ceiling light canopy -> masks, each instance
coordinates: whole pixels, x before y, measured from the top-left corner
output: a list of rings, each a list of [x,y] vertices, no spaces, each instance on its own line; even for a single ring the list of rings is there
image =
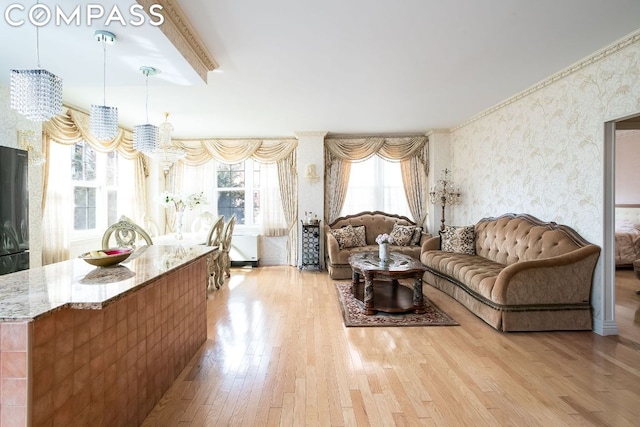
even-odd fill
[[[152,152],[158,148],[159,140],[159,128],[156,126],[149,123],[148,114],[148,91],[149,77],[160,73],[160,70],[149,66],[140,66],[140,71],[146,78],[146,96],[145,105],[146,119],[147,123],[134,126],[134,140],[133,145],[134,149],[147,154]]]
[[[103,105],[92,104],[90,115],[90,129],[92,134],[97,138],[101,140],[112,140],[118,135],[118,111],[117,107],[106,106],[106,44],[115,44],[116,38],[115,34],[108,31],[99,30],[94,33],[94,38],[102,44],[103,50]]]

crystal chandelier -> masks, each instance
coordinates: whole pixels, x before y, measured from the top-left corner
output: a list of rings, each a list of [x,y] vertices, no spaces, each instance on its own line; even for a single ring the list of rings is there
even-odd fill
[[[106,44],[115,44],[116,37],[113,33],[103,30],[99,30],[94,33],[94,37],[97,41],[102,43],[103,49],[103,105],[92,104],[90,115],[90,129],[92,134],[97,138],[101,140],[111,140],[115,138],[118,133],[118,111],[117,107],[106,106],[106,77]]]
[[[16,110],[30,120],[37,122],[47,121],[56,115],[62,112],[62,79],[50,72],[40,68],[39,39],[39,27],[36,26],[36,39],[37,69],[12,69],[10,83],[10,104],[11,108]]]
[[[137,150],[146,154],[153,152],[158,147],[159,135],[159,128],[156,126],[149,123],[148,116],[148,83],[149,77],[159,73],[160,71],[152,67],[146,66],[142,66],[139,71],[146,76],[146,99],[145,106],[147,123],[145,124],[134,126],[133,147]]]
[[[461,194],[459,188],[455,188],[452,180],[450,176],[451,171],[447,169],[444,169],[441,179],[437,181],[437,185],[432,187],[429,195],[431,204],[440,204],[442,209],[441,216],[441,222],[440,231],[444,230],[445,226],[445,205],[456,205],[460,204],[460,200]]]
[[[41,166],[46,163],[46,159],[40,150],[36,149],[32,144],[36,142],[36,132],[29,130],[18,130],[18,139],[20,146],[26,150],[28,154],[28,163],[35,166]]]
[[[166,176],[173,165],[186,156],[186,152],[172,143],[171,136],[174,129],[172,124],[168,122],[169,113],[165,113],[165,121],[160,125],[159,130],[160,146],[149,155],[157,160],[162,168]]]

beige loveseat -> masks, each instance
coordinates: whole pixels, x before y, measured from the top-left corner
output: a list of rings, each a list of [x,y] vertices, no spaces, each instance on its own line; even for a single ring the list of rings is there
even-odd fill
[[[420,259],[421,245],[430,235],[423,232],[421,227],[417,227],[415,223],[406,217],[377,211],[373,212],[367,211],[358,214],[340,217],[325,227],[326,245],[327,258],[326,263],[330,277],[335,280],[351,278],[352,272],[348,260],[352,253],[368,251],[378,251],[378,244],[374,241],[379,234],[390,234],[396,225],[419,228],[413,238],[415,244],[401,245],[390,245],[389,250],[406,254],[416,259]],[[332,231],[351,226],[356,227],[364,226],[364,241],[353,246],[341,247]]]
[[[420,260],[429,269],[424,275],[424,281],[453,297],[494,328],[504,331],[585,330],[592,329],[590,297],[595,266],[600,253],[599,247],[589,243],[568,226],[543,222],[529,215],[506,214],[496,218],[482,219],[472,228],[470,242],[464,237],[464,227],[448,228],[441,236],[444,249],[463,252],[470,243],[475,255],[441,251],[441,237],[435,237],[425,242]]]

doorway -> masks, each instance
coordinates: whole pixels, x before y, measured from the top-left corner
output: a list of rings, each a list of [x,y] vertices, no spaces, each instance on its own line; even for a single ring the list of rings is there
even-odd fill
[[[612,180],[607,186],[610,191],[605,191],[605,201],[612,201],[611,209],[605,209],[605,227],[610,230],[609,240],[605,232],[605,242],[612,240],[613,264],[611,272],[612,281],[605,281],[611,285],[612,314],[620,339],[640,343],[640,295],[635,293],[640,290],[640,279],[633,270],[633,261],[640,256],[640,175],[640,169],[636,163],[640,158],[640,115],[614,122],[610,134],[612,140],[606,144],[606,158],[610,158],[611,171],[607,174]],[[613,214],[607,222],[607,211]]]

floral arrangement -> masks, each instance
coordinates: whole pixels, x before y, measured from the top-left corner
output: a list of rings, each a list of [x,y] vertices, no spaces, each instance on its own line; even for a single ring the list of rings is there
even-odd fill
[[[388,243],[389,244],[393,244],[394,242],[394,240],[392,236],[386,233],[382,234],[380,234],[375,238],[376,243],[380,244],[384,244]]]
[[[166,207],[172,206],[178,211],[182,211],[186,208],[192,209],[196,206],[202,204],[206,204],[207,202],[202,192],[189,194],[190,195],[179,194],[175,194],[164,191],[161,195],[161,203]]]

